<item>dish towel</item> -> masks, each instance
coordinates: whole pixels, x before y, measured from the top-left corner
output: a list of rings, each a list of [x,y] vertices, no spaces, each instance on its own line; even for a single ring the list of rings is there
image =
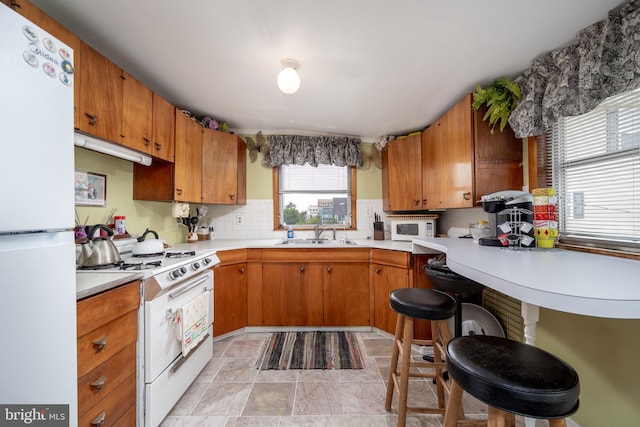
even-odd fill
[[[207,319],[209,318],[209,292],[204,292],[188,303],[181,307],[179,316],[182,346],[182,354],[186,357],[189,352],[198,345],[201,340],[203,340],[208,331]]]

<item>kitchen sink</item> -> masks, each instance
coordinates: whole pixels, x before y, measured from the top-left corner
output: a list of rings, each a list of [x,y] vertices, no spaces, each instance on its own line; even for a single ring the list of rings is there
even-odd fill
[[[278,245],[305,245],[332,246],[336,246],[357,245],[357,243],[351,239],[321,239],[309,238],[307,239],[283,239],[276,243]]]

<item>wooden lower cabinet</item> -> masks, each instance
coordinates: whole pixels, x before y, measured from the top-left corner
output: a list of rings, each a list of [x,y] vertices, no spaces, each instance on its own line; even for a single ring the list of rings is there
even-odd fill
[[[371,254],[370,276],[373,284],[374,304],[374,327],[394,335],[397,317],[396,313],[390,308],[389,301],[389,295],[395,289],[411,287],[413,282],[412,258],[412,254],[407,252],[390,250],[372,249]]]
[[[136,351],[138,312],[140,297],[140,283],[136,281],[111,290],[77,301],[77,321],[78,381],[78,426],[118,426],[135,425],[136,413]]]
[[[247,249],[223,251],[216,253],[222,262],[214,270],[214,315],[213,332],[215,337],[243,328],[247,326]]]
[[[318,263],[293,262],[263,264],[262,271],[262,321],[264,325],[273,326],[319,326],[323,324],[322,265]]]
[[[433,255],[414,255],[413,269],[414,273],[414,287],[421,288],[432,289],[432,286],[428,276],[423,272],[423,267]],[[431,339],[431,326],[429,321],[423,320],[416,320],[414,324],[414,336],[418,339]]]
[[[373,314],[368,268],[369,256],[369,248],[329,249],[317,249],[301,248],[296,250],[288,249],[263,249],[258,256],[249,256],[249,325],[276,326],[368,326],[372,324]]]
[[[423,255],[415,256],[408,252],[382,249],[357,248],[331,249],[247,249],[217,252],[222,263],[215,268],[214,315],[214,335],[218,336],[248,326],[309,326],[344,327],[371,326],[393,334],[395,330],[396,315],[389,306],[389,295],[394,289],[410,287],[431,287],[428,278],[420,271],[429,256]],[[430,325],[426,322],[417,322],[416,336],[430,337]]]
[[[373,317],[372,306],[370,299],[369,262],[340,263],[323,263],[323,309],[324,326],[369,326]]]

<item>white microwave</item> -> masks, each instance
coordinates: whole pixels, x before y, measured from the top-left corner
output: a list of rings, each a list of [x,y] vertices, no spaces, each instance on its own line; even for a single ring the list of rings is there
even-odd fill
[[[436,231],[436,223],[437,215],[387,215],[387,219],[390,220],[391,226],[391,240],[402,241],[409,241],[415,239],[435,237]]]

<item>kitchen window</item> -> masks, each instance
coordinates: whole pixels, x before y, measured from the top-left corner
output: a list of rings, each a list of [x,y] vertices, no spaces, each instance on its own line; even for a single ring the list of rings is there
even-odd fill
[[[297,229],[312,228],[316,224],[335,224],[340,228],[352,229],[355,222],[356,187],[355,183],[356,175],[354,166],[340,166],[320,164],[316,167],[306,165],[284,165],[274,168],[274,228],[286,228],[290,225]]]
[[[592,111],[579,116],[562,118],[553,127],[547,136],[551,144],[553,186],[558,190],[560,242],[585,246],[640,252],[640,88],[607,99]]]

